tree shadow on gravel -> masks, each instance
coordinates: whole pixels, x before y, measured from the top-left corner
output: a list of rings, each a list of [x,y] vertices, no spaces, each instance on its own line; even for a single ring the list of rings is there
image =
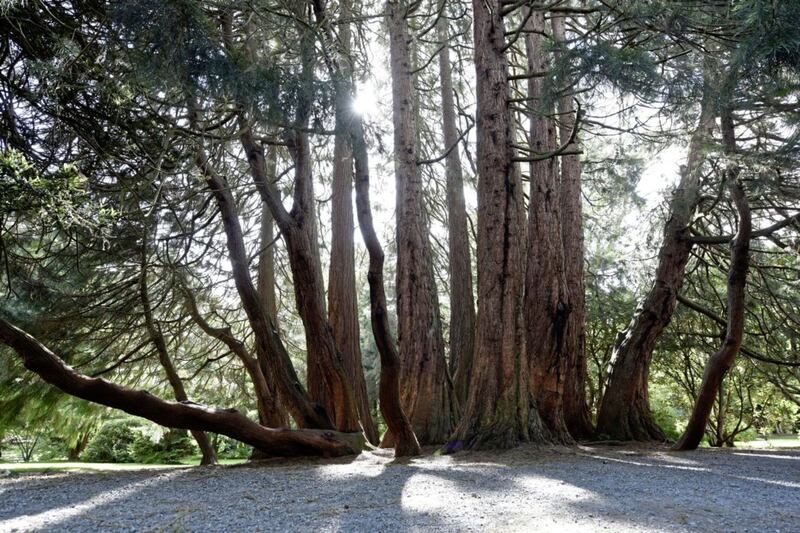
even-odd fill
[[[800,459],[800,452],[702,451],[676,454],[662,449],[629,449],[593,447],[543,448],[528,446],[502,453],[468,453],[451,456],[427,456],[393,461],[390,449],[366,453],[357,457],[328,460],[275,460],[231,467],[204,467],[176,471],[102,474],[68,474],[61,481],[50,476],[2,484],[0,531],[8,519],[31,517],[44,529],[77,531],[103,529],[230,531],[234,530],[361,531],[501,529],[544,530],[644,529],[661,530],[760,530],[767,525],[788,531],[800,521],[800,471],[790,459]],[[16,513],[8,500],[20,502]],[[27,501],[28,494],[39,494],[31,503]]]

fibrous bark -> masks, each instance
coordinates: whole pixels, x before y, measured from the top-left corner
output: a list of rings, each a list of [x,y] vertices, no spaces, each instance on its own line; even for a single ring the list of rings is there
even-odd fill
[[[722,346],[708,361],[687,428],[675,446],[676,450],[692,450],[697,448],[705,433],[710,414],[716,399],[721,390],[723,379],[733,364],[742,344],[745,318],[745,298],[746,280],[749,263],[749,247],[752,230],[750,207],[742,185],[738,180],[739,168],[735,163],[731,163],[726,173],[730,195],[737,212],[738,224],[738,231],[731,245],[731,259],[728,276],[727,289],[727,323],[726,336]],[[732,156],[735,151],[735,139],[733,121],[729,110],[723,113],[721,123],[726,152]],[[720,400],[719,411],[724,412],[724,404]]]
[[[439,53],[439,63],[443,136],[445,148],[448,152],[445,161],[447,205],[450,289],[449,367],[452,377],[454,391],[460,406],[466,401],[471,374],[474,349],[475,325],[475,311],[470,244],[463,186],[463,173],[458,147],[459,137],[456,121],[456,109],[447,31],[447,17],[442,17],[439,22],[439,39],[442,43]]]
[[[582,208],[581,163],[579,155],[571,153],[578,147],[576,141],[575,146],[568,146],[560,160],[560,215],[567,291],[566,295],[569,312],[563,340],[563,351],[568,359],[564,383],[563,398],[564,419],[571,436],[576,439],[590,438],[594,431],[586,395],[587,364],[585,350],[585,323],[586,319],[584,265],[584,242]],[[563,145],[573,134],[577,119],[571,93],[565,88],[566,93],[560,98],[558,104],[559,141]],[[554,14],[551,20],[554,40],[559,47],[566,46],[564,17]]]
[[[334,152],[331,206],[331,251],[328,281],[328,306],[329,318],[337,346],[343,355],[345,370],[352,386],[359,417],[367,439],[376,446],[379,442],[379,437],[371,412],[362,362],[355,273],[353,194],[354,164],[349,138],[343,125],[337,125],[337,133],[334,139]],[[349,22],[342,22],[339,26],[339,41],[345,54],[349,53],[351,38]],[[345,0],[341,4],[340,18],[346,20],[351,16],[349,2]]]
[[[393,105],[394,141],[394,157],[396,180],[396,210],[397,276],[396,285],[398,324],[398,340],[401,362],[401,402],[420,444],[442,444],[450,435],[457,420],[457,409],[447,369],[430,245],[428,240],[429,226],[426,216],[422,178],[417,162],[416,137],[408,25],[406,20],[408,5],[404,0],[388,2]],[[390,431],[385,438],[390,443],[393,438]]]
[[[400,360],[389,327],[383,272],[384,254],[375,230],[371,212],[369,159],[362,119],[349,110],[354,94],[351,80],[342,74],[341,62],[346,61],[333,36],[322,0],[313,0],[313,7],[318,24],[323,30],[321,34],[327,49],[334,52],[324,58],[333,79],[336,96],[336,120],[348,134],[353,152],[355,179],[356,211],[360,229],[369,257],[368,280],[370,292],[370,304],[372,331],[380,357],[381,365],[379,392],[379,407],[388,428],[394,436],[395,456],[406,456],[419,455],[420,447],[411,425],[402,408],[400,401]]]
[[[530,188],[528,218],[528,238],[525,301],[525,324],[527,352],[530,371],[530,389],[536,398],[540,415],[555,439],[562,442],[572,441],[564,421],[563,396],[568,359],[564,342],[570,309],[568,305],[561,227],[559,216],[560,202],[557,158],[550,158],[530,162]],[[528,102],[531,107],[530,120],[530,145],[534,154],[545,154],[553,151],[557,148],[556,127],[551,110],[543,107],[542,82],[539,77],[530,77],[528,81]],[[545,22],[544,11],[532,10],[528,17],[526,41],[528,69],[530,73],[545,72],[549,65],[543,41]]]
[[[25,367],[36,374],[46,382],[73,396],[123,411],[134,416],[139,416],[166,427],[218,433],[255,447],[270,456],[292,456],[315,455],[329,457],[358,454],[363,443],[362,433],[350,434],[319,430],[295,430],[266,428],[254,422],[234,409],[216,409],[189,402],[172,402],[161,399],[145,391],[128,389],[99,378],[92,378],[76,372],[51,351],[31,336],[4,320],[0,318],[0,340],[13,349],[22,360]]]
[[[701,103],[700,116],[689,146],[686,166],[682,168],[679,184],[673,193],[653,285],[639,305],[630,324],[615,347],[611,362],[609,380],[599,409],[596,434],[604,438],[619,440],[665,440],[664,434],[654,421],[649,406],[648,385],[649,369],[655,343],[672,318],[692,246],[689,236],[689,227],[699,200],[701,168],[705,158],[706,145],[714,126],[714,111],[706,80],[707,87]]]
[[[509,84],[502,13],[504,3],[500,0],[473,0],[473,13],[477,106],[476,110],[478,182],[478,307],[475,354],[470,390],[461,420],[445,451],[481,448],[508,448],[525,441],[546,439],[547,435],[527,386],[527,366],[523,322],[524,259],[526,235],[521,177],[514,163],[512,118],[509,106]]]

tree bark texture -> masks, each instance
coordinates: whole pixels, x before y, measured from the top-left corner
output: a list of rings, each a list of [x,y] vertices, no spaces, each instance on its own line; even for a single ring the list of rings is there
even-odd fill
[[[403,0],[386,2],[388,7],[393,101],[394,155],[396,182],[396,212],[397,274],[396,287],[398,322],[398,340],[401,362],[401,402],[420,444],[440,444],[445,442],[454,429],[458,414],[446,363],[430,244],[428,240],[429,226],[427,219],[421,174],[417,164],[416,135],[408,25],[406,19],[409,5]],[[390,431],[387,437],[391,442]]]
[[[478,305],[475,354],[470,389],[463,415],[454,434],[445,447],[446,452],[482,448],[510,448],[524,441],[548,439],[548,435],[539,416],[534,399],[528,390],[527,375],[528,370],[523,322],[524,273],[526,242],[525,219],[521,178],[513,160],[513,124],[509,104],[508,64],[505,54],[505,31],[502,19],[503,1],[473,0],[473,13],[477,106],[476,110],[478,182]]]
[[[383,272],[384,254],[375,230],[371,211],[368,154],[362,119],[349,110],[354,95],[352,81],[343,75],[342,63],[347,60],[333,35],[322,0],[313,0],[313,6],[317,22],[322,30],[321,34],[327,49],[334,50],[334,54],[325,58],[328,68],[335,83],[337,124],[344,126],[349,137],[353,153],[355,178],[356,213],[362,237],[369,255],[368,279],[370,294],[371,324],[381,363],[379,391],[379,407],[388,428],[394,436],[395,456],[406,456],[419,455],[420,449],[417,439],[400,403],[400,360],[389,329]]]
[[[582,207],[581,162],[578,154],[565,154],[560,159],[560,213],[567,294],[567,305],[569,309],[563,343],[563,350],[568,360],[564,383],[563,406],[565,422],[572,437],[576,439],[587,439],[592,437],[594,430],[586,395],[587,365],[585,349],[585,325],[586,319],[584,265],[584,241]],[[559,143],[564,144],[569,140],[577,123],[577,118],[572,96],[566,88],[561,89],[568,91],[558,101]],[[564,17],[556,14],[551,18],[553,36],[557,47],[566,47],[565,23]],[[578,142],[575,146],[567,147],[566,152],[574,152]]]
[[[530,188],[528,218],[528,238],[525,301],[525,327],[531,391],[536,398],[540,415],[555,439],[564,443],[572,441],[564,419],[563,402],[564,386],[568,360],[564,342],[570,310],[568,305],[561,226],[559,218],[560,198],[558,183],[558,160],[554,157],[530,163]],[[543,107],[541,77],[530,77],[528,81],[528,101],[531,111],[529,115],[530,127],[530,146],[534,154],[542,154],[554,151],[557,147],[556,128],[552,110]],[[550,63],[544,48],[545,14],[543,10],[532,10],[527,23],[526,46],[528,70],[533,73],[547,71]]]
[[[343,356],[345,371],[352,386],[359,418],[367,439],[374,445],[379,445],[379,436],[371,412],[362,362],[355,271],[353,192],[354,166],[351,146],[344,125],[337,124],[337,133],[334,139],[334,152],[331,207],[331,251],[328,281],[328,313],[336,344]],[[349,55],[351,39],[349,22],[342,22],[339,26],[339,41],[345,53]],[[346,21],[351,15],[348,0],[341,2],[340,17]]]
[[[610,363],[609,377],[598,415],[596,434],[603,437],[618,440],[665,441],[665,435],[655,423],[649,406],[648,381],[652,353],[657,340],[672,318],[693,243],[688,239],[689,227],[699,200],[701,171],[715,119],[712,99],[707,88],[702,100],[699,120],[690,142],[686,167],[682,168],[680,181],[673,193],[653,284],[639,305],[628,328],[620,337]]]
[[[724,377],[733,364],[742,344],[745,319],[745,294],[747,273],[749,266],[749,248],[752,231],[752,225],[750,207],[743,187],[738,179],[739,169],[735,163],[730,162],[726,177],[731,198],[736,209],[738,221],[738,231],[731,245],[731,257],[727,285],[727,311],[728,315],[726,336],[722,346],[708,361],[687,428],[675,446],[676,450],[692,450],[697,448],[705,433],[711,411],[719,393],[719,413],[724,413],[724,401],[721,396],[722,384]],[[730,111],[723,112],[721,124],[726,151],[731,157],[735,151],[735,137],[733,121]],[[717,430],[721,435],[724,422],[719,421]]]
[[[467,214],[465,204],[462,166],[458,147],[459,137],[456,120],[456,109],[447,31],[447,18],[441,17],[439,24],[439,39],[442,44],[438,55],[439,63],[443,134],[445,149],[449,150],[445,162],[448,226],[450,297],[449,367],[452,377],[455,395],[461,407],[465,404],[471,375],[475,332],[475,310],[470,243]]]

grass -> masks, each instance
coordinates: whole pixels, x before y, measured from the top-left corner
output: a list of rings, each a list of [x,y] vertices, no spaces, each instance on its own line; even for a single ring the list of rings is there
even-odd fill
[[[179,464],[154,464],[132,463],[103,463],[73,462],[65,461],[0,463],[0,472],[5,470],[15,473],[38,473],[61,472],[101,472],[158,469],[169,469],[190,467],[199,465],[199,457],[188,457]],[[244,463],[247,459],[222,459],[218,462],[223,465],[231,465]]]
[[[743,442],[737,442],[736,445],[738,448],[749,449],[764,449],[787,448],[800,448],[800,436],[794,435],[786,435],[784,436],[770,436],[764,439],[759,438],[755,440]]]

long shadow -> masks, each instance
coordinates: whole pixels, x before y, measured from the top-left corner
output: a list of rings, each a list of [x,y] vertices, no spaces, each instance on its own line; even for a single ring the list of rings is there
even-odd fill
[[[5,518],[49,512],[53,521],[38,525],[49,530],[75,530],[108,529],[216,531],[246,530],[277,531],[362,531],[500,529],[546,530],[645,529],[668,531],[702,530],[795,529],[800,522],[800,473],[793,461],[800,458],[799,452],[757,452],[703,451],[687,453],[595,447],[560,449],[527,447],[504,453],[475,453],[392,461],[390,451],[368,452],[356,458],[331,460],[277,461],[233,467],[198,468],[178,471],[101,474],[68,474],[69,483],[47,478],[13,482],[0,503],[0,531]],[[45,501],[26,501],[30,489]],[[18,503],[19,511],[5,501],[9,497]]]

